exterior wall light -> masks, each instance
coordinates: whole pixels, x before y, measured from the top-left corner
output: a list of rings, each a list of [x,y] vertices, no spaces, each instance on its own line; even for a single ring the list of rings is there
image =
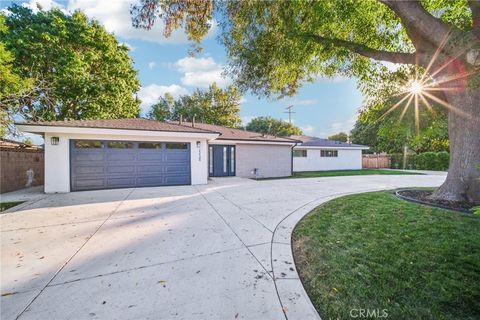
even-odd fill
[[[51,137],[51,145],[58,145],[59,143],[59,137]]]
[[[201,141],[196,141],[196,145],[198,150],[198,161],[201,162],[201,148],[200,150],[201,145]]]

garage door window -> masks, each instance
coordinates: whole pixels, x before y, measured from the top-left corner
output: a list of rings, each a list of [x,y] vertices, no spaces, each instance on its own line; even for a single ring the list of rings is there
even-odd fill
[[[79,140],[78,140],[76,141],[75,142],[75,148],[79,149],[90,148],[101,148],[103,147],[103,143],[100,141]]]
[[[108,148],[121,149],[132,149],[133,147],[133,143],[129,142],[124,142],[114,141],[110,141],[112,142],[108,142]]]
[[[169,149],[188,149],[188,147],[187,143],[166,143],[166,148]]]
[[[160,149],[162,148],[162,144],[160,143],[139,143],[139,148],[142,149]]]

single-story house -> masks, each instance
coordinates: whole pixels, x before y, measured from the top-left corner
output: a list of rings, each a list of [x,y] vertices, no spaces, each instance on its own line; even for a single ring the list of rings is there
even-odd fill
[[[346,170],[362,169],[362,151],[370,148],[367,146],[349,143],[300,135],[290,136],[291,139],[301,141],[294,147],[293,156],[293,172],[309,171]]]
[[[144,119],[114,119],[110,120],[85,120],[18,123],[17,127],[22,131],[43,135],[45,142],[45,178],[44,191],[50,193],[100,189],[151,186],[206,184],[209,177],[237,176],[250,178],[259,177],[275,177],[290,176],[292,172],[292,149],[297,142],[289,138],[283,138],[219,126],[199,123],[162,122]]]

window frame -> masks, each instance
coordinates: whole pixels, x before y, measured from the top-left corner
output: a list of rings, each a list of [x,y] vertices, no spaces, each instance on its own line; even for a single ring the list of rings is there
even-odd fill
[[[189,143],[187,142],[166,142],[165,145],[165,150],[188,150],[189,148]],[[185,147],[183,148],[171,148],[168,146],[172,146],[173,145],[182,145]]]
[[[105,145],[103,141],[99,140],[75,140],[73,144],[75,149],[101,149],[105,148]],[[79,143],[83,143],[90,144],[99,143],[99,146],[97,147],[79,147],[78,145]]]
[[[320,157],[331,158],[337,158],[338,156],[338,150],[336,149],[321,149],[320,152]]]
[[[159,150],[164,149],[162,142],[138,142],[138,149],[147,150]],[[156,148],[158,147],[149,148],[141,147],[141,145],[146,145],[144,144],[157,145],[160,147]]]
[[[292,156],[295,158],[306,158],[308,154],[307,151],[307,149],[299,149],[295,150],[294,148]],[[298,155],[299,152],[301,152],[301,155]]]
[[[109,149],[120,149],[124,150],[133,149],[135,148],[135,144],[132,142],[126,141],[122,141],[108,140],[110,141],[105,141],[106,143],[106,147]],[[125,146],[123,147],[116,147],[114,146],[112,147],[113,144],[117,144]]]

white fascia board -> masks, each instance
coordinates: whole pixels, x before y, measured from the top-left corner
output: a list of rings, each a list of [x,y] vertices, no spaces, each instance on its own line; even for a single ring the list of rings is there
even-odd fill
[[[362,147],[352,147],[332,146],[306,146],[298,145],[293,148],[295,149],[316,149],[320,150],[331,149],[336,149],[355,150],[367,150],[370,148],[366,146]]]
[[[218,137],[219,133],[185,132],[159,131],[148,130],[122,129],[92,128],[72,127],[49,126],[25,125],[21,125],[21,124],[16,126],[20,131],[34,133],[55,133],[78,134],[101,135],[112,135],[116,136],[123,135],[127,136],[150,137],[156,137],[160,138],[165,137],[192,138],[197,138],[214,139]]]
[[[210,140],[208,144],[225,145],[248,144],[263,145],[283,145],[294,146],[296,142],[275,142],[263,141],[243,140],[231,140],[227,139],[221,140],[222,139],[218,139],[214,140]]]

